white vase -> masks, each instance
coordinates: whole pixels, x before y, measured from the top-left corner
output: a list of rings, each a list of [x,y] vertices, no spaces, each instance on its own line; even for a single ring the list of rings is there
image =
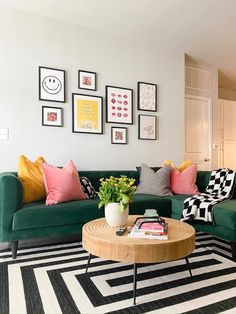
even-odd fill
[[[116,227],[124,226],[126,223],[128,219],[129,210],[129,206],[125,209],[123,213],[121,212],[120,207],[120,203],[107,203],[109,204],[105,205],[105,217],[107,224],[111,226]]]

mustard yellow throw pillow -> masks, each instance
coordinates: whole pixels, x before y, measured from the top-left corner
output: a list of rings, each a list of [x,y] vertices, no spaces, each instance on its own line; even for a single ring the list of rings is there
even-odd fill
[[[192,161],[190,160],[185,160],[178,168],[179,171],[181,172],[185,169],[193,165]]]
[[[163,165],[164,166],[169,166],[173,169],[178,169],[181,173],[184,169],[188,168],[188,167],[193,165],[192,161],[188,159],[189,160],[186,160],[181,164],[177,167],[176,166],[171,160],[166,160],[168,159],[164,160]]]
[[[164,167],[168,166],[174,169],[176,168],[176,165],[174,163],[173,164],[171,160],[169,160],[165,159],[163,163],[163,167]]]
[[[28,159],[23,155],[22,154],[19,158],[18,163],[18,176],[22,184],[23,188],[23,202],[26,203],[32,202],[34,201],[38,201],[46,198],[46,193],[44,185],[43,174],[42,169],[42,165],[45,161],[43,157],[39,157],[33,162]]]

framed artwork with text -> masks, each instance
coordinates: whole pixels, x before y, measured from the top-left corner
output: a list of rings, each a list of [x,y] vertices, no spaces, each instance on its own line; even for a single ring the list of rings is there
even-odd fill
[[[103,134],[103,98],[99,96],[95,96],[80,94],[72,93],[72,126],[73,124],[72,132],[77,133],[84,133]]]

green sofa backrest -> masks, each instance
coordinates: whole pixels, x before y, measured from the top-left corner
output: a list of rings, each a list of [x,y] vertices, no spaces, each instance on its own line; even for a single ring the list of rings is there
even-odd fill
[[[199,191],[203,193],[204,191],[205,193],[205,190],[209,182],[209,180],[211,175],[211,171],[198,171],[197,174],[196,184],[197,184]]]
[[[95,190],[98,191],[99,189],[100,183],[100,179],[102,178],[106,178],[111,177],[109,176],[120,177],[121,175],[125,175],[128,177],[136,179],[136,183],[138,184],[139,179],[139,175],[137,171],[133,170],[99,170],[101,171],[96,170],[94,171],[79,171],[79,173],[80,177],[84,176],[89,178]]]
[[[89,178],[96,191],[100,190],[99,189],[100,183],[100,178],[106,178],[111,176],[118,177],[121,175],[126,175],[127,177],[131,177],[136,179],[136,182],[138,185],[139,181],[139,175],[138,171],[134,170],[102,170],[98,171],[97,170],[93,171],[79,171],[80,176],[85,176]],[[210,177],[211,175],[211,171],[198,171],[197,176],[196,183],[200,192],[205,192],[205,190],[209,182]],[[232,198],[236,198],[236,189],[234,186],[234,193],[232,197]],[[235,179],[235,187],[236,185],[236,177]]]
[[[125,175],[129,177],[135,178],[138,185],[139,179],[139,175],[138,171],[134,170],[102,170],[98,171],[96,170],[94,171],[79,171],[79,174],[81,177],[84,176],[89,178],[92,184],[96,191],[98,191],[100,184],[100,178],[106,178],[111,176],[118,177],[121,175]],[[208,184],[210,178],[211,172],[209,171],[198,171],[197,175],[197,179],[196,182],[200,192],[204,192]]]
[[[139,182],[139,174],[137,170],[88,170],[84,171],[79,171],[79,175],[88,177],[96,191],[100,190],[99,189],[100,183],[100,179],[103,178],[107,178],[111,176],[118,177],[122,175],[126,175],[127,177],[131,177],[135,179],[136,179],[136,184],[140,183]],[[205,192],[205,190],[209,182],[211,171],[198,171],[197,176],[196,183],[200,192]],[[232,198],[236,199],[236,177],[235,179],[235,183],[234,192]],[[17,172],[12,172],[10,173],[17,176]]]

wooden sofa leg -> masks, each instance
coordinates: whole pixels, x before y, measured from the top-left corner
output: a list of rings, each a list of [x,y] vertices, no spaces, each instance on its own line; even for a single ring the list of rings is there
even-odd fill
[[[236,261],[236,242],[231,242],[231,247],[232,255],[232,259],[235,263]]]
[[[18,241],[14,241],[9,244],[11,244],[12,258],[12,259],[16,259],[17,255],[18,243]]]

